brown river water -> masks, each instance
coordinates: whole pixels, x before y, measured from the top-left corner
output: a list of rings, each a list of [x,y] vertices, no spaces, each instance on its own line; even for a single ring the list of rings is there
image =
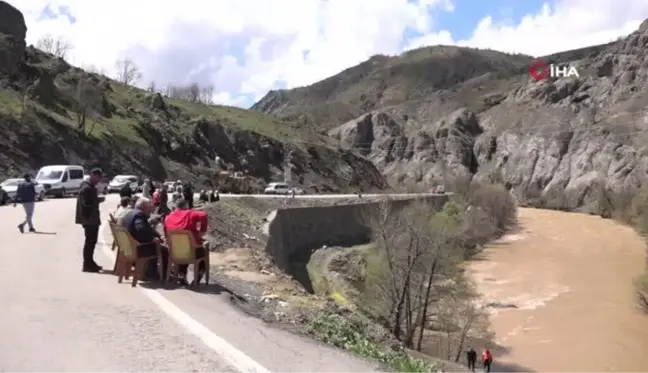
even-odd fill
[[[490,317],[496,341],[502,348],[495,348],[496,371],[567,371],[571,372],[592,371],[648,371],[648,316],[641,314],[634,305],[633,280],[643,269],[646,263],[645,244],[631,228],[596,216],[535,209],[519,209],[520,227],[488,247],[468,268],[486,301],[512,304],[518,308],[494,308]]]

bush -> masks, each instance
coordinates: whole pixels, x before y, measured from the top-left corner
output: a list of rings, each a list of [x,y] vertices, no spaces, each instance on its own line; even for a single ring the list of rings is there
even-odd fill
[[[637,304],[641,310],[648,313],[648,271],[645,271],[640,277],[636,279],[635,284],[636,296],[637,300]]]
[[[309,332],[316,338],[333,346],[344,349],[364,357],[376,360],[388,366],[398,372],[437,372],[436,367],[422,360],[411,358],[403,351],[397,351],[388,349],[372,341],[365,337],[364,333],[366,326],[359,323],[355,323],[341,315],[322,311],[311,320]]]

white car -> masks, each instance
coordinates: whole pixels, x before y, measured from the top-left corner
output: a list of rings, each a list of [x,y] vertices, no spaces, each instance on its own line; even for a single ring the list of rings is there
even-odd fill
[[[126,184],[130,184],[130,187],[133,192],[139,192],[139,177],[132,175],[117,175],[109,182],[106,188],[106,193],[119,192]]]
[[[7,193],[7,196],[12,202],[15,198],[16,194],[19,183],[25,179],[16,178],[12,178],[4,181],[0,183],[0,187]],[[35,182],[36,195],[38,201],[42,201],[45,196],[45,191],[43,185],[39,184],[40,183]]]
[[[264,194],[275,194],[286,195],[290,193],[290,189],[288,185],[285,183],[279,182],[269,183],[265,190],[264,189]]]

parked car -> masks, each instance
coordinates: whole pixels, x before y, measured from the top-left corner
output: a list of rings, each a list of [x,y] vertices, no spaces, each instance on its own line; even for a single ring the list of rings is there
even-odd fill
[[[288,185],[286,183],[280,182],[274,182],[269,184],[268,185],[264,190],[264,194],[278,194],[282,195],[286,194],[286,195],[290,193],[290,189]]]
[[[5,205],[9,202],[9,198],[7,193],[0,185],[0,205]]]
[[[84,178],[85,173],[82,166],[74,165],[52,165],[48,166],[42,167],[37,174],[35,181],[43,186],[46,195],[61,197],[71,194],[77,193]]]
[[[131,188],[133,192],[138,192],[140,188],[139,181],[139,177],[132,175],[117,175],[109,182],[106,188],[106,193],[119,192],[126,184],[130,184],[130,188]]]
[[[0,183],[0,185],[6,196],[1,198],[5,199],[4,204],[14,200],[16,195],[18,184],[24,180],[20,178],[10,178]],[[41,184],[36,182],[35,185],[36,193],[38,201],[42,201],[45,196],[45,192],[44,188]]]

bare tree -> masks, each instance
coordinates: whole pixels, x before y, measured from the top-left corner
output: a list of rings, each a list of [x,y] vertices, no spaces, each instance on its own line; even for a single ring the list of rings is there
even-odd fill
[[[117,73],[116,80],[125,85],[131,86],[141,79],[142,75],[138,67],[130,58],[126,58],[116,60],[115,66]]]
[[[82,79],[78,81],[76,89],[76,107],[77,129],[89,136],[93,130],[97,120],[96,119],[92,121],[92,126],[86,133],[86,120],[94,115],[94,107],[101,104],[102,96],[101,89],[89,78]]]
[[[197,83],[193,83],[185,86],[177,85],[169,85],[167,86],[165,95],[170,98],[195,103],[207,104],[212,104],[213,86],[208,86],[202,87]]]
[[[371,224],[377,251],[374,260],[379,260],[383,265],[374,266],[381,269],[370,276],[368,296],[373,297],[373,313],[380,318],[396,338],[404,342],[406,347],[421,350],[425,331],[429,328],[430,307],[443,297],[454,296],[455,283],[459,283],[463,275],[458,269],[463,256],[463,251],[460,246],[462,242],[462,218],[460,209],[450,204],[441,212],[434,214],[434,207],[423,204],[406,207],[396,211],[393,202],[384,204],[371,214]]]
[[[106,76],[108,75],[106,69],[102,67],[98,67],[95,65],[86,65],[82,67],[82,69],[90,73],[91,73],[99,75]]]
[[[199,99],[200,103],[204,104],[209,105],[213,104],[213,97],[214,87],[210,85],[201,88],[200,98]]]
[[[36,43],[36,47],[44,52],[49,53],[57,57],[64,59],[66,58],[68,53],[73,47],[70,43],[65,40],[60,36],[58,37],[54,37],[51,35],[47,35],[40,38]]]
[[[153,81],[151,81],[148,86],[147,90],[152,93],[157,91],[156,88],[156,83]]]

